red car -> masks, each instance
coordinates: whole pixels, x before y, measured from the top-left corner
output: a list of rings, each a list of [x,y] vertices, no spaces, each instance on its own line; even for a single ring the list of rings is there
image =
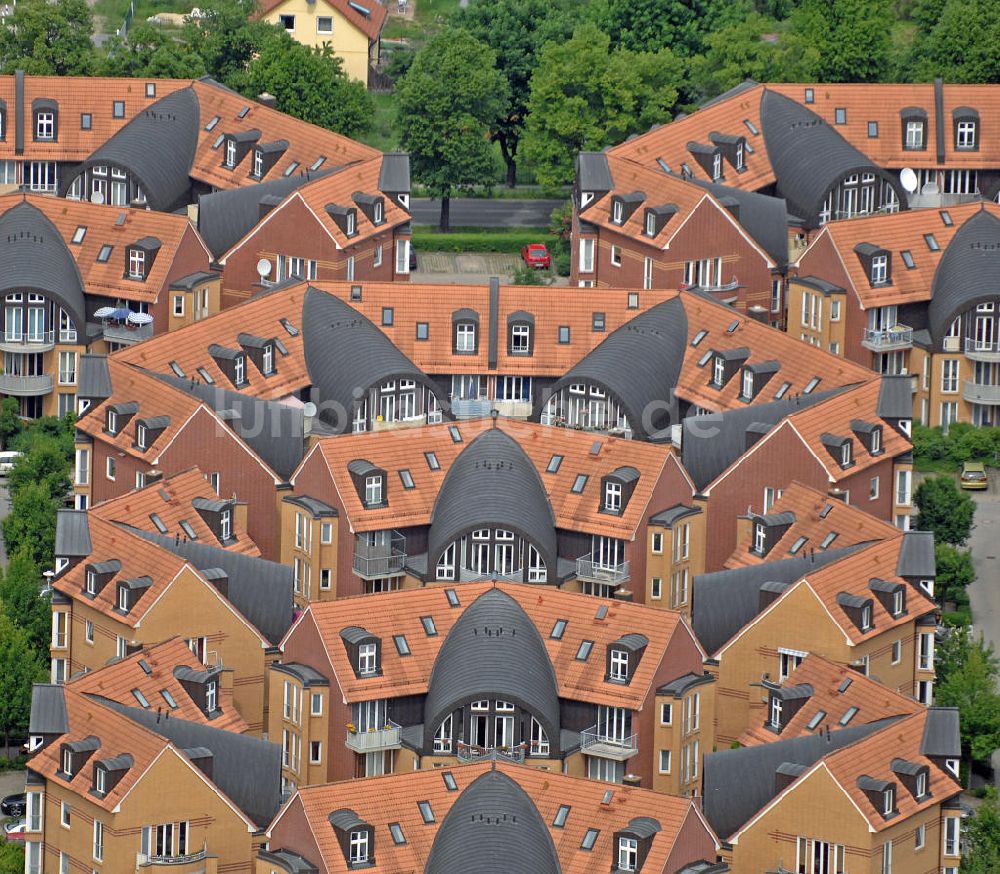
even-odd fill
[[[529,244],[521,248],[521,256],[525,264],[530,267],[537,268],[551,268],[551,257],[549,252],[544,244]]]

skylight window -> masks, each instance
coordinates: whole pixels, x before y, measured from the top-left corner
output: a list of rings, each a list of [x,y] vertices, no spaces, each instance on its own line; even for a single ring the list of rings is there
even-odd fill
[[[745,119],[743,123],[747,128],[752,135],[758,135],[759,131],[752,121]]]
[[[930,251],[939,251],[940,247],[938,242],[933,234],[925,234],[924,239]]]
[[[394,635],[393,640],[398,653],[401,656],[406,656],[411,654],[411,651],[405,635]]]
[[[185,374],[183,370],[179,364],[175,361],[170,361],[169,365],[174,374],[179,377],[184,378]]]
[[[155,513],[151,513],[149,517],[152,522],[159,532],[161,534],[168,534],[168,528],[159,515]]]
[[[441,775],[448,791],[457,791],[458,788],[456,780],[451,772],[445,772]]]
[[[833,508],[833,504],[828,504],[820,511],[819,516],[820,519],[825,519],[829,514]]]
[[[593,641],[587,640],[583,640],[581,643],[575,658],[580,661],[586,661],[588,658],[593,646]]]
[[[735,320],[727,326],[726,331],[729,334],[733,334],[740,324],[739,320]]]
[[[851,706],[839,720],[839,724],[842,726],[848,725],[853,718],[858,712],[858,708]]]
[[[434,451],[424,452],[424,455],[429,469],[433,471],[440,469],[440,464]]]
[[[290,321],[286,318],[280,318],[279,322],[287,333],[294,338],[300,334],[299,329],[290,323]]]
[[[285,170],[283,174],[286,178],[287,177],[291,176],[299,166],[299,162],[293,160]]]
[[[578,494],[582,493],[588,480],[588,476],[584,474],[578,474],[575,479],[573,486],[571,488],[571,492]]]
[[[213,143],[212,149],[218,149],[219,147],[225,139],[225,134],[220,134]]]
[[[211,132],[216,126],[220,120],[220,116],[214,116],[208,123],[205,128],[206,132]]]
[[[140,659],[138,662],[139,666],[141,667],[145,674],[150,675],[152,674],[152,669],[146,661],[145,659]]]
[[[426,824],[434,823],[436,821],[430,802],[425,800],[417,801],[419,811],[423,821]]]
[[[804,536],[800,536],[800,537],[796,539],[789,551],[793,555],[798,553],[806,542],[808,538]]]
[[[946,227],[952,227],[954,223],[952,218],[950,214],[947,210],[943,210],[939,212],[943,223]]]
[[[854,680],[850,677],[846,677],[838,688],[838,693],[843,694],[852,684]]]
[[[278,338],[274,338],[273,341],[275,347],[283,357],[289,354],[287,348],[282,341]]]
[[[791,385],[788,381],[782,383],[778,390],[775,394],[775,399],[781,399],[787,392]]]
[[[908,269],[915,269],[915,263],[914,259],[910,250],[902,250],[900,254],[904,264]]]
[[[213,378],[204,367],[198,367],[197,372],[198,374],[206,384],[211,385],[215,383]]]
[[[571,807],[567,805],[560,805],[552,823],[553,827],[562,828],[565,826]]]
[[[568,621],[564,619],[557,619],[550,634],[550,639],[561,640],[563,636],[568,623]]]
[[[445,589],[446,598],[450,607],[455,608],[460,607],[461,603],[458,595],[455,589],[451,588]]]
[[[325,155],[320,157],[316,159],[310,167],[310,171],[315,171],[319,169],[324,163],[326,159]]]
[[[699,330],[691,342],[691,347],[697,347],[708,334],[708,330]]]
[[[132,694],[141,706],[146,709],[150,708],[149,702],[145,696],[142,691],[136,688],[132,690]]]
[[[98,263],[105,263],[108,261],[113,250],[113,246],[104,243],[101,248],[96,259]]]
[[[410,490],[416,487],[411,473],[408,469],[399,470],[399,477],[405,489]]]
[[[697,363],[699,367],[703,367],[713,356],[713,350],[710,349],[703,354]]]
[[[179,523],[182,530],[187,537],[192,540],[197,540],[197,535],[189,523],[185,520],[181,520],[181,522]]]
[[[449,426],[449,431],[452,441],[457,444],[462,442],[462,438],[461,433],[458,427],[454,425]]]
[[[171,692],[167,689],[163,689],[160,693],[164,700],[171,709],[177,709],[178,706]]]
[[[592,828],[587,830],[581,844],[581,849],[589,851],[593,849],[600,831]]]
[[[237,118],[242,119],[246,117],[250,110],[250,105],[245,105],[247,106],[242,107],[240,111],[237,116]]]
[[[838,536],[838,532],[829,532],[824,538],[821,544],[821,549],[827,549],[834,541]]]
[[[83,226],[78,226],[74,232],[71,242],[74,244],[81,244],[86,236],[87,227]]]
[[[809,381],[803,390],[803,394],[809,394],[814,390],[821,380],[820,376],[815,376]]]
[[[406,844],[405,836],[399,823],[390,823],[388,827],[394,844],[398,845],[402,845]]]
[[[563,460],[563,455],[553,455],[550,459],[545,472],[552,473],[557,473]]]
[[[598,608],[595,614],[595,619],[599,621],[603,620],[606,618],[608,611],[608,606],[605,604],[601,604]]]
[[[670,167],[661,157],[657,157],[656,162],[663,171],[667,173],[671,173],[672,172]]]
[[[435,622],[432,616],[421,616],[420,621],[427,636],[437,636],[437,631]]]
[[[807,724],[808,730],[813,730],[818,727],[827,714],[824,710],[819,710],[810,720]]]

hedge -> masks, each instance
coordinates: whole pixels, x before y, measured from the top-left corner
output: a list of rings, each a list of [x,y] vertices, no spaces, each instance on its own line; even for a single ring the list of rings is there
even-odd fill
[[[412,243],[418,254],[422,251],[435,252],[465,253],[469,252],[519,254],[522,247],[531,243],[544,243],[552,251],[556,241],[546,229],[529,228],[486,230],[459,230],[445,234],[429,228],[415,227],[413,231]]]

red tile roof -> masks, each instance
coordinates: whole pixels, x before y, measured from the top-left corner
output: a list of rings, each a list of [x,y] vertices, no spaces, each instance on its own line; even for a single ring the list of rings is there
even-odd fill
[[[388,10],[381,0],[357,0],[353,2],[346,0],[323,0],[329,7],[336,10],[349,22],[368,37],[371,42],[378,39],[388,14]],[[283,5],[286,0],[262,0],[256,15],[262,17]],[[362,9],[367,10],[368,14],[363,14]]]

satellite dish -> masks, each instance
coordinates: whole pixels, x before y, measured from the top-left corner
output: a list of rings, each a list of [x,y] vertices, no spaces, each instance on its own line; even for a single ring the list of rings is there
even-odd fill
[[[272,264],[268,259],[262,258],[257,263],[256,268],[259,275],[262,279],[266,278],[270,273],[272,269]]]
[[[317,413],[317,407],[315,403],[311,402],[306,402],[303,406],[302,410],[303,414],[306,418],[314,418]]]
[[[913,193],[917,190],[918,184],[918,176],[912,168],[904,168],[900,173],[900,181],[905,191],[909,193]]]
[[[105,197],[102,191],[98,190],[93,191],[90,199],[91,203],[100,205],[105,203]]]

